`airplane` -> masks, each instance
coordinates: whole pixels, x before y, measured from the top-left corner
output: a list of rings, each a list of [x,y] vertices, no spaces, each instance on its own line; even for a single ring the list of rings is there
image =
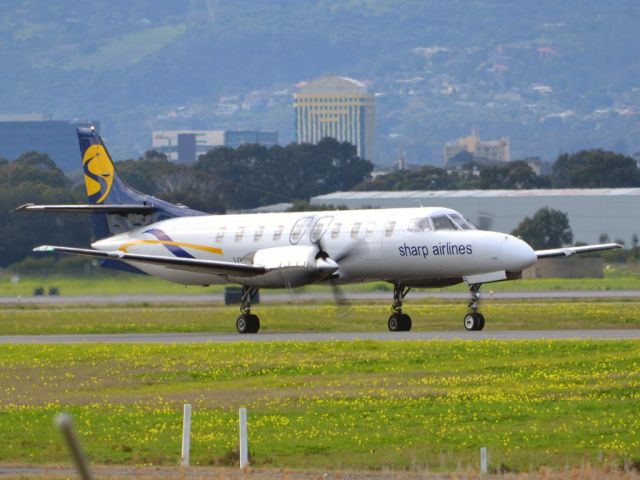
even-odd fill
[[[94,129],[77,128],[85,183],[89,203],[85,205],[22,205],[15,211],[92,213],[95,239],[89,248],[44,245],[34,248],[34,252],[57,252],[89,256],[101,259],[102,266],[150,275],[185,285],[239,284],[242,288],[240,312],[235,325],[239,333],[257,333],[260,327],[259,317],[251,311],[251,301],[260,288],[293,288],[313,284],[327,285],[335,289],[344,284],[379,281],[393,284],[393,300],[388,325],[390,332],[409,331],[412,326],[411,317],[403,311],[403,300],[413,287],[444,287],[464,282],[468,285],[471,299],[463,323],[465,330],[476,331],[484,329],[485,317],[479,312],[480,290],[482,284],[521,278],[523,270],[533,265],[539,259],[621,248],[614,243],[535,250],[524,241],[509,234],[479,230],[458,212],[448,208],[430,207],[309,212],[211,215],[167,202],[134,190],[121,179],[101,138]]]

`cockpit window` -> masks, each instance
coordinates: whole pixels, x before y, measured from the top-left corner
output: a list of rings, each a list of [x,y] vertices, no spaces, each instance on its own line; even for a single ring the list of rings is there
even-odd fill
[[[445,215],[440,215],[442,216],[437,216],[431,217],[435,230],[456,230],[457,228],[453,221],[449,217]]]
[[[453,221],[460,229],[467,230],[472,230],[476,229],[471,223],[458,214],[454,214],[450,215],[450,217]]]
[[[408,231],[413,232],[421,232],[428,231],[432,230],[431,224],[428,218],[424,217],[422,218],[418,218],[412,219],[409,223],[408,227]]]

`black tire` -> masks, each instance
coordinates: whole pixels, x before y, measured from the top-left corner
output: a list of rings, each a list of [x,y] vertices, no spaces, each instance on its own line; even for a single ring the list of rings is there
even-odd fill
[[[248,333],[256,333],[259,331],[260,327],[260,323],[259,318],[257,315],[251,314],[248,317],[249,329]]]
[[[401,319],[400,321],[401,314],[393,313],[389,318],[388,323],[388,327],[389,331],[395,332],[397,331],[401,331]]]
[[[239,333],[243,334],[247,333],[251,333],[250,327],[251,323],[249,317],[251,316],[249,315],[242,314],[237,317],[236,324],[236,328],[238,332]]]
[[[398,317],[400,317],[400,327],[401,325],[400,331],[410,331],[412,327],[412,321],[410,316],[406,314],[402,314]]]
[[[478,329],[479,319],[477,314],[475,313],[469,313],[465,315],[464,320],[464,326],[467,331],[474,331]]]
[[[477,330],[479,331],[483,330],[483,329],[485,325],[485,319],[483,315],[484,314],[478,313],[479,320],[479,324]]]

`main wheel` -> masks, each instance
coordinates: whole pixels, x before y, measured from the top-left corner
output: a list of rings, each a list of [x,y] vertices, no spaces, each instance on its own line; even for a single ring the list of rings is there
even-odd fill
[[[394,313],[389,317],[388,324],[388,329],[393,332],[397,331],[401,331],[401,319],[402,314]]]
[[[410,331],[412,326],[412,321],[410,316],[406,314],[400,314],[399,317],[400,322],[400,326],[399,330],[402,331]]]
[[[256,333],[259,331],[260,327],[260,323],[259,318],[257,315],[251,314],[248,317],[249,329],[247,333]]]
[[[479,320],[479,324],[477,330],[479,331],[483,330],[483,329],[485,325],[485,319],[483,315],[484,314],[478,313]]]
[[[482,321],[482,327],[480,327],[481,323],[481,318],[480,314],[476,313],[470,313],[464,316],[464,326],[467,331],[473,331],[480,330],[484,326]]]
[[[243,334],[245,333],[249,333],[249,322],[248,318],[249,316],[245,314],[240,314],[242,315],[239,315],[236,321],[236,328],[238,332],[239,333]]]

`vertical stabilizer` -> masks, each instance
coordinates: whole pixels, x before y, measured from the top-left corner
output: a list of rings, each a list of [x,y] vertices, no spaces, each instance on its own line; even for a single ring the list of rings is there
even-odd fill
[[[147,214],[133,213],[93,213],[95,240],[100,239],[169,218],[188,216],[203,215],[203,213],[166,202],[149,195],[137,191],[126,184],[119,176],[114,163],[98,133],[92,128],[77,128],[77,132],[81,155],[86,191],[90,205],[136,205],[153,207],[152,213]]]

